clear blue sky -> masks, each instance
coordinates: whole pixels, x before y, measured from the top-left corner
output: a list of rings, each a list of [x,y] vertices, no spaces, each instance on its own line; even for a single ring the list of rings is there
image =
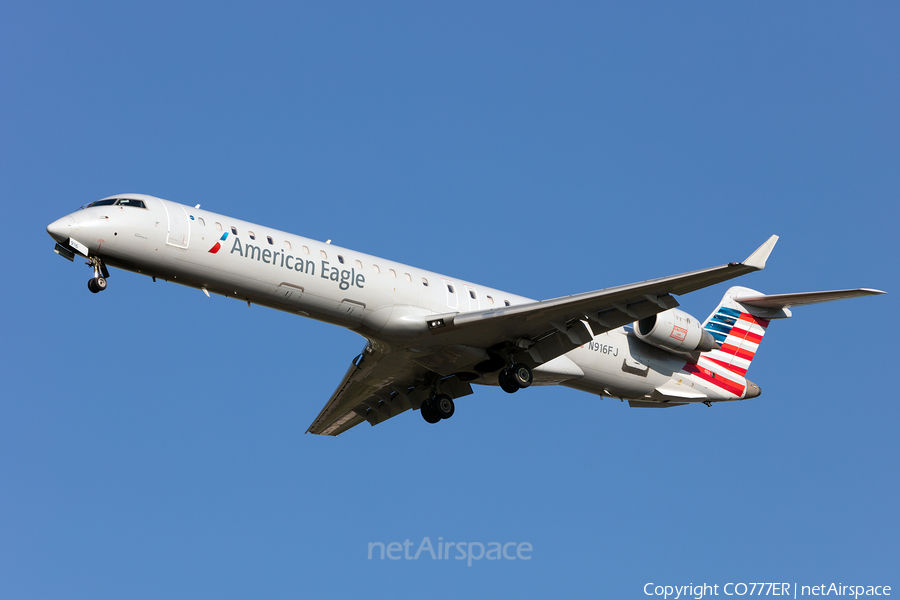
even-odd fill
[[[896,3],[386,3],[63,3],[34,1],[0,6],[0,200],[6,222],[0,408],[0,597],[9,598],[584,597],[641,598],[644,583],[784,582],[898,585],[898,392],[896,384],[898,213],[900,193],[900,11]],[[152,194],[538,298],[591,290],[743,259],[773,232],[782,237],[766,269],[739,282],[767,293],[876,286],[890,295],[798,309],[793,319],[772,326],[748,376],[764,390],[758,400],[650,411],[562,388],[533,389],[511,396],[489,387],[459,401],[454,419],[429,427],[416,412],[333,439],[303,435],[364,342],[349,331],[114,270],[108,292],[88,293],[89,268],[56,257],[44,226],[85,203],[122,191]],[[531,543],[531,561],[367,561],[367,544],[420,540]],[[680,298],[685,310],[704,318],[726,290],[727,284]]]

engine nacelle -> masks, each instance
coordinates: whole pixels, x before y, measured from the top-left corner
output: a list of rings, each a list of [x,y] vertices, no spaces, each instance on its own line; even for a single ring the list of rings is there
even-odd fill
[[[688,353],[696,351],[704,352],[719,348],[718,344],[713,336],[703,328],[700,321],[688,314],[678,309],[671,309],[640,320],[634,325],[634,331],[639,339],[658,348],[671,352],[682,353]]]

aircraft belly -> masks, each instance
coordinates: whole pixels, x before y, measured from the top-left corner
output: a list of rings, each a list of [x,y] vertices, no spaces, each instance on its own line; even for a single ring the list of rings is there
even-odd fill
[[[584,368],[585,376],[579,379],[562,382],[563,385],[605,396],[627,398],[640,398],[651,394],[656,387],[665,383],[668,379],[652,372],[646,377],[631,374]]]
[[[591,393],[620,398],[683,403],[735,399],[732,395],[725,394],[688,373],[684,369],[687,359],[646,345],[621,330],[614,331],[595,337],[594,342],[585,345],[567,354],[584,370],[585,376],[576,380],[564,381],[562,385]]]
[[[654,367],[660,366],[643,354],[640,341],[628,335],[621,328],[594,337],[592,341],[577,348],[566,355],[582,369],[584,376],[575,380],[563,382],[563,385],[591,393],[614,397],[629,398],[642,398],[670,379],[670,375],[658,372]]]
[[[585,373],[573,360],[564,355],[533,368],[533,381],[532,385],[553,385],[561,383],[568,380],[584,377]]]

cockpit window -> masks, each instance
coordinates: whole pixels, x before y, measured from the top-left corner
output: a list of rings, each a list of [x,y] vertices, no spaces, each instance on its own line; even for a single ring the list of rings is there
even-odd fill
[[[104,199],[87,204],[84,208],[99,206],[107,206],[114,205],[135,207],[142,208],[146,208],[145,202],[143,200],[127,199]]]
[[[141,208],[146,208],[145,202],[143,200],[127,199],[119,199],[117,205],[120,206],[127,206]]]

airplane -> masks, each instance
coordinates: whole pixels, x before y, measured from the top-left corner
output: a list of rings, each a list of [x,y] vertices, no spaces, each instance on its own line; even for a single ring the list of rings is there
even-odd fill
[[[498,386],[510,394],[534,386],[558,385],[628,402],[631,407],[659,408],[749,399],[759,396],[762,390],[745,376],[771,320],[791,317],[791,307],[885,293],[869,288],[769,295],[741,286],[731,287],[705,322],[679,309],[678,296],[763,269],[779,237],[773,235],[743,261],[636,283],[538,301],[496,289],[259,225],[148,195],[120,194],[93,202],[47,226],[56,253],[71,261],[80,254],[94,271],[87,288],[95,294],[106,289],[110,266],[242,301],[338,325],[362,335],[366,343],[306,433],[336,436],[365,421],[373,426],[413,409],[432,425],[455,414],[455,400],[473,393],[472,384]]]

